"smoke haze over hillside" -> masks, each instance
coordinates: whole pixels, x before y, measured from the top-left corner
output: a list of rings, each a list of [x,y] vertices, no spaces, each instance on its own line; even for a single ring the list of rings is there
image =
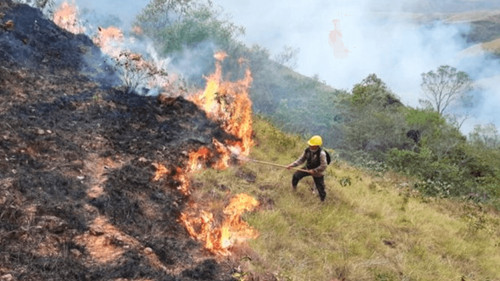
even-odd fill
[[[475,107],[467,112],[474,117],[466,121],[463,128],[465,132],[470,131],[476,123],[494,123],[500,128],[500,117],[494,105],[499,104],[500,98],[500,91],[493,86],[500,83],[500,68],[498,63],[480,53],[474,55],[466,54],[463,50],[469,47],[461,36],[471,28],[465,23],[451,25],[436,21],[425,24],[418,24],[410,19],[429,17],[438,14],[486,9],[500,9],[500,1],[472,0],[419,1],[415,0],[396,1],[390,0],[366,0],[266,1],[258,0],[248,1],[214,0],[215,5],[220,6],[233,23],[245,27],[247,33],[242,39],[248,45],[257,44],[270,50],[272,55],[279,54],[286,45],[299,49],[296,71],[308,76],[315,76],[335,88],[348,90],[372,73],[380,77],[397,96],[406,104],[414,107],[419,106],[418,100],[423,97],[420,88],[421,74],[446,64],[468,73],[482,88],[476,94]],[[116,15],[124,26],[129,25],[149,0],[128,1],[124,2],[115,0],[100,2],[89,0],[77,0],[77,4],[81,9],[96,10],[104,19],[108,15]]]
[[[100,24],[104,24],[101,22],[106,19],[111,20],[114,18],[119,19],[122,26],[119,26],[123,28],[128,28],[135,19],[135,16],[140,13],[145,6],[151,1],[147,0],[127,0],[129,1],[113,0],[100,1],[90,0],[78,0],[70,1],[60,0],[56,0],[57,6],[64,2],[72,3],[76,3],[81,13],[82,12],[89,12],[101,20]]]
[[[467,24],[448,25],[442,22],[430,22],[426,25],[418,24],[411,20],[413,16],[422,16],[446,12],[462,12],[471,9],[500,9],[500,1],[441,1],[437,4],[433,1],[417,1],[363,0],[345,1],[341,0],[329,1],[324,0],[312,1],[244,1],[216,0],[231,16],[235,23],[246,27],[245,43],[258,44],[269,49],[272,54],[278,54],[285,45],[300,49],[296,71],[309,76],[317,75],[319,79],[336,88],[349,90],[368,75],[375,72],[404,103],[413,106],[419,106],[418,101],[422,96],[420,87],[421,73],[436,69],[441,65],[448,64],[468,73],[475,79],[484,79],[481,85],[485,91],[475,103],[477,107],[469,112],[478,120],[468,120],[464,126],[464,131],[470,131],[475,123],[495,122],[498,128],[500,124],[500,117],[494,114],[496,110],[493,106],[500,98],[500,92],[490,85],[499,78],[494,78],[500,71],[498,64],[487,59],[484,55],[468,56],[462,52],[467,46],[461,35],[470,28]]]

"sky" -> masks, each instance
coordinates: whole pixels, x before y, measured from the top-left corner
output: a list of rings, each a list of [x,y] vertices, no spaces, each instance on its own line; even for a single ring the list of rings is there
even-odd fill
[[[467,112],[471,117],[464,123],[463,132],[468,133],[476,123],[486,124],[492,122],[500,129],[500,115],[495,107],[500,104],[500,89],[495,88],[500,82],[500,67],[498,63],[486,58],[483,53],[471,55],[463,50],[469,47],[460,35],[470,27],[465,23],[451,26],[444,23],[435,22],[422,25],[408,19],[416,13],[425,16],[446,11],[461,12],[477,9],[500,9],[500,1],[496,0],[393,0],[298,0],[292,1],[276,0],[272,1],[256,0],[211,0],[224,11],[222,16],[245,28],[246,32],[240,39],[249,46],[257,44],[269,50],[272,55],[277,55],[287,46],[298,50],[296,71],[307,76],[316,76],[322,81],[335,88],[350,91],[355,84],[360,82],[370,74],[375,73],[407,105],[418,107],[423,94],[420,86],[422,73],[437,69],[441,65],[450,65],[469,74],[482,89],[476,93],[475,107]],[[125,28],[150,0],[108,0],[104,1],[86,0],[75,0],[80,9],[96,10],[119,17]]]

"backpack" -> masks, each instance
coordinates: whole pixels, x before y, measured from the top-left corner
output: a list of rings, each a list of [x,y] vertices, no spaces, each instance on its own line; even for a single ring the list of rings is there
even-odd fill
[[[327,164],[328,166],[331,162],[331,157],[329,153],[326,149],[323,149],[323,151],[325,151],[326,156]]]
[[[331,162],[331,157],[329,153],[326,149],[321,148],[319,152],[316,153],[320,153],[322,149],[324,151],[326,155],[327,164],[328,166]],[[308,151],[308,148],[305,150]],[[319,154],[318,155],[319,157]]]

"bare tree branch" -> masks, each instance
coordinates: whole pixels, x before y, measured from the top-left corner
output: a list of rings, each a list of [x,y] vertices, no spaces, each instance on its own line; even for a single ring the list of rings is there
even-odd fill
[[[422,81],[421,86],[424,92],[425,100],[431,103],[435,110],[441,115],[442,115],[451,104],[465,97],[472,88],[472,81],[466,72],[458,71],[456,68],[445,65],[439,67],[436,72],[432,71],[422,74]]]

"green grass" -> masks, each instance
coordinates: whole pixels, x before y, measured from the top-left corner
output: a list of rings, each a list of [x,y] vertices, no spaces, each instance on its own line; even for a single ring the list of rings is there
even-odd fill
[[[356,280],[462,280],[500,280],[500,221],[498,213],[481,207],[458,201],[423,197],[409,188],[412,180],[391,172],[378,177],[337,160],[328,170],[326,177],[327,201],[321,204],[317,194],[312,194],[313,181],[307,178],[300,182],[297,193],[291,191],[291,171],[250,162],[221,171],[207,169],[196,174],[194,180],[202,184],[201,192],[217,194],[222,198],[229,189],[232,194],[247,193],[259,199],[261,203],[259,210],[245,215],[244,219],[261,234],[258,238],[248,243],[257,258],[242,260],[244,270],[256,275],[270,272],[280,280]],[[298,137],[284,134],[260,118],[255,118],[254,125],[256,144],[249,157],[285,165],[297,158],[304,148],[306,142]]]

